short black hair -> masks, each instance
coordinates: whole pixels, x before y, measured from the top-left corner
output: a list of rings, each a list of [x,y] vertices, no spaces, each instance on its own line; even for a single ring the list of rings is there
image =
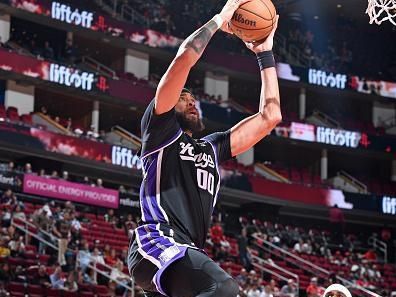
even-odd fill
[[[181,92],[181,94],[184,93],[188,93],[192,96],[194,97],[194,96],[190,89],[186,88],[183,88]]]

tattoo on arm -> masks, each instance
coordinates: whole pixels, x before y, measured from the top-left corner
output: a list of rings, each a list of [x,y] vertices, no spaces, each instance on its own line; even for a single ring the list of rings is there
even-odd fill
[[[209,22],[189,36],[185,42],[185,47],[187,48],[191,48],[199,55],[201,55],[211,39],[214,34],[218,29],[218,27],[215,21],[214,20],[210,20]]]

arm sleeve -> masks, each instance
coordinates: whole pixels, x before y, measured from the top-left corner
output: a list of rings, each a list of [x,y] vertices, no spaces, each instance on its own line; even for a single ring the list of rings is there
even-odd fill
[[[219,164],[232,158],[230,140],[231,131],[229,130],[225,132],[219,132],[211,134],[203,138],[205,140],[209,142],[213,145],[217,159]]]
[[[165,146],[181,135],[182,131],[176,118],[175,110],[173,109],[167,112],[160,115],[156,115],[154,110],[155,100],[153,99],[148,106],[142,118],[141,123],[142,146],[141,151],[141,155],[142,157],[150,153]]]

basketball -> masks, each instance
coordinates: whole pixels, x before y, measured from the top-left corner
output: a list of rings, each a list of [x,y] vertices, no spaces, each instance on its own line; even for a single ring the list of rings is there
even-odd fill
[[[265,39],[270,33],[274,25],[276,18],[276,10],[273,4],[270,0],[253,0],[242,5],[236,10],[230,23],[230,27],[234,34],[243,40],[247,42],[258,41]]]

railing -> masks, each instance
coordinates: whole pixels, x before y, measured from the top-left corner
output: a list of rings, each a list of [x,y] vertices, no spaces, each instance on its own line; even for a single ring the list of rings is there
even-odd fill
[[[120,126],[119,127],[118,125],[111,128],[111,131],[116,133],[127,140],[134,144],[135,146],[140,147],[141,145],[141,138],[138,137],[133,134]]]
[[[28,236],[32,237],[48,246],[57,251],[59,250],[58,246],[57,246],[50,242],[44,239],[31,231],[29,231],[29,227],[36,229],[39,229],[35,225],[30,222],[26,220],[22,220],[18,219],[18,222],[23,222],[24,226],[17,224],[13,219],[11,224],[17,229],[25,233],[25,239],[26,245],[28,242]],[[94,278],[96,282],[97,272],[112,281],[123,287],[130,292],[130,297],[134,297],[134,283],[133,279],[129,276],[123,273],[120,274],[124,277],[127,277],[131,279],[131,286],[125,284],[113,278],[105,272],[97,268],[96,262],[91,255],[90,260],[94,263],[93,265],[89,264],[88,267],[94,270],[95,273]],[[41,229],[38,230],[42,233],[48,237],[46,238],[53,238],[58,239],[54,235],[47,232]],[[99,264],[111,271],[114,268],[106,264]],[[68,251],[74,252],[72,249],[68,249]],[[77,265],[77,260],[76,263]]]
[[[314,116],[318,118],[326,123],[330,126],[334,128],[342,128],[340,123],[334,119],[330,116],[318,110],[314,110],[312,116]]]
[[[286,269],[281,267],[277,265],[271,261],[265,260],[257,256],[252,255],[251,257],[252,261],[252,265],[260,270],[275,276],[280,279],[286,282],[291,278],[294,279],[297,286],[297,292],[299,292],[299,287],[300,287],[298,275],[291,272]],[[287,277],[286,277],[275,271],[267,268],[263,266],[263,264],[271,267],[287,275]],[[298,294],[297,297],[299,296]]]
[[[280,257],[296,266],[309,272],[314,275],[319,276],[324,275],[327,279],[331,275],[330,271],[316,265],[284,249],[279,247],[264,239],[259,237],[257,234],[252,234],[253,238],[256,240],[255,245],[261,249],[271,253],[278,257]],[[342,283],[347,287],[361,291],[361,292],[373,297],[381,297],[381,296],[354,283],[346,279],[336,275],[337,280]],[[358,296],[363,296],[362,294]],[[263,244],[259,244],[259,242]]]
[[[137,11],[130,6],[126,4],[124,4],[121,6],[121,10],[120,14],[122,18],[128,21],[135,23],[137,23],[146,27],[149,27],[150,25],[150,21]]]
[[[346,172],[344,171],[339,171],[338,173],[337,171],[337,176],[341,177],[349,183],[358,188],[362,191],[359,192],[367,193],[367,186],[363,183],[361,182],[357,179]]]
[[[96,3],[114,16],[118,16],[122,19],[130,22],[140,24],[140,25],[148,27],[150,25],[150,21],[147,19],[140,13],[129,5],[122,2],[124,2],[125,1],[113,0],[96,0]]]
[[[92,58],[92,57],[87,56],[83,56],[81,59],[81,62],[85,64],[87,66],[98,72],[102,75],[113,79],[118,79],[118,78],[115,71],[109,67]]]
[[[373,236],[371,236],[368,240],[368,244],[372,247],[373,247],[375,251],[380,252],[383,254],[384,262],[387,263],[388,255],[387,248],[387,244],[383,241],[379,240],[377,237]]]

